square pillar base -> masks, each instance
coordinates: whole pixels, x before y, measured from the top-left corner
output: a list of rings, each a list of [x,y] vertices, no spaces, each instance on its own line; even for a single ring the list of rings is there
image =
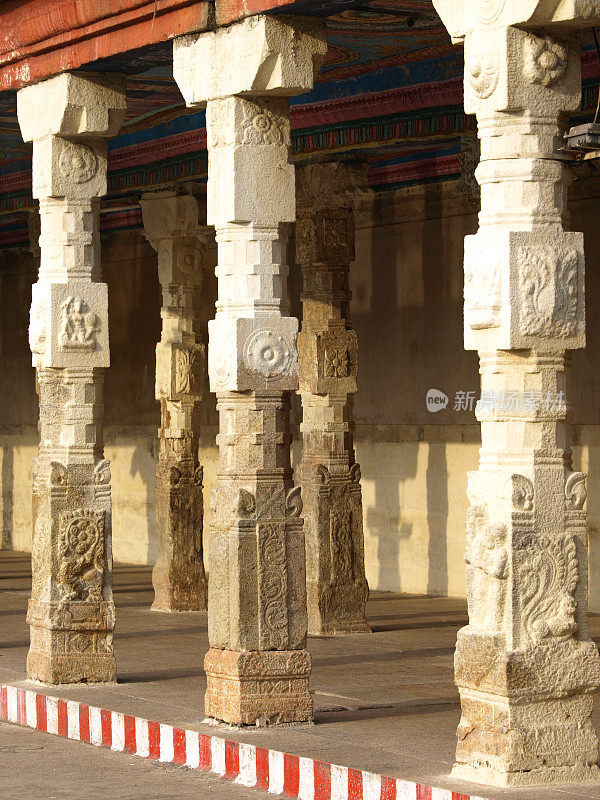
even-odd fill
[[[502,648],[499,638],[464,627],[459,633],[455,658],[456,679],[461,699],[461,718],[457,733],[456,763],[451,774],[461,779],[505,787],[529,786],[538,784],[598,780],[598,740],[591,721],[594,694],[600,674],[600,661],[595,644],[588,640],[579,641],[572,637],[550,637],[527,649],[509,651]]]
[[[111,601],[98,604],[75,602],[66,605],[40,603],[30,599],[27,620],[30,625],[30,647],[27,658],[27,678],[47,684],[99,683],[116,683],[116,665],[113,648],[114,606]]]
[[[523,772],[506,773],[480,766],[476,767],[466,764],[454,764],[450,777],[462,780],[491,786],[506,787],[524,787],[548,784],[589,782],[600,782],[600,770],[597,765],[575,764],[571,766],[555,767],[545,767]]]
[[[313,716],[313,704],[308,685],[311,668],[311,658],[306,650],[242,652],[210,648],[205,658],[204,667],[207,677],[207,691],[205,697],[205,715],[217,721],[237,725],[255,725],[261,718],[271,724],[312,722]]]
[[[30,649],[27,658],[27,677],[31,680],[49,684],[100,683],[116,683],[116,662],[113,654],[88,653],[82,654],[34,651]]]

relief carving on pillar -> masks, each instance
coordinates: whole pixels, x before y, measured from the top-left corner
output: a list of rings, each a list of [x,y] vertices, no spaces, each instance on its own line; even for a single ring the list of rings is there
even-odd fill
[[[233,100],[232,98],[215,99],[208,103],[206,111],[207,127],[207,143],[209,149],[234,144],[233,127],[230,122],[230,106]]]
[[[503,627],[509,571],[507,544],[507,527],[505,523],[488,523],[488,509],[482,504],[470,505],[467,515],[465,560],[467,564],[467,571],[469,618],[469,627],[492,634],[502,633]]]
[[[110,461],[104,458],[97,463],[94,469],[94,483],[97,485],[106,485],[110,484],[111,478]]]
[[[58,562],[57,580],[64,588],[64,601],[78,600],[91,603],[102,601],[104,572],[106,565],[104,554],[104,535],[105,521],[104,512],[81,508],[76,510],[62,513],[60,520],[60,532],[58,546]]]
[[[47,296],[40,294],[35,294],[35,287],[30,310],[29,339],[30,350],[33,354],[42,355],[45,353],[47,344],[47,325],[48,303]]]
[[[317,360],[318,378],[329,379],[326,384],[317,386],[318,391],[334,391],[335,379],[347,379],[339,387],[340,393],[344,391],[348,392],[355,391],[356,386],[348,384],[348,378],[354,382],[358,374],[358,342],[356,332],[352,330],[339,329],[328,331],[322,334],[317,334]]]
[[[469,252],[470,257],[465,259],[464,291],[465,309],[465,320],[470,329],[477,330],[499,327],[501,322],[501,270],[499,262],[492,258],[484,259],[479,247],[474,253],[471,246]],[[477,259],[472,257],[476,254],[482,257]]]
[[[59,169],[63,176],[77,184],[87,183],[95,176],[98,170],[98,159],[92,148],[84,144],[62,140],[62,147],[58,163]]]
[[[296,486],[288,492],[285,505],[286,507],[286,516],[297,518],[300,518],[302,511],[303,505],[301,493],[301,486]]]
[[[292,368],[295,361],[295,349],[291,343],[278,333],[268,330],[258,330],[250,334],[244,343],[243,356],[246,367],[251,371],[259,374],[266,378],[274,378],[279,376],[291,374]]]
[[[467,73],[470,84],[475,94],[482,99],[487,99],[492,95],[498,86],[499,78],[500,59],[497,52],[492,49],[473,53],[468,63],[467,69]]]
[[[328,378],[339,378],[348,377],[350,370],[350,362],[349,353],[346,348],[336,348],[334,349],[325,349],[324,356],[324,375]]]
[[[58,343],[65,350],[78,350],[91,351],[96,349],[97,345],[96,337],[100,327],[100,321],[97,315],[89,309],[86,303],[80,296],[68,296],[60,307],[60,325],[58,335]]]
[[[524,248],[520,248],[518,258],[520,266],[520,286],[522,298],[521,315],[521,329],[523,334],[568,337],[575,333],[577,324],[578,298],[578,275],[579,255],[574,249],[561,256],[549,250],[535,253]]]
[[[354,463],[346,474],[333,474],[324,464],[314,464],[302,471],[302,485],[307,498],[305,517],[306,535],[311,537],[307,554],[307,576],[310,600],[313,605],[309,610],[311,632],[319,634],[332,634],[338,632],[364,632],[369,630],[364,613],[369,592],[364,570],[361,490],[360,485],[360,467]]]
[[[532,82],[548,87],[560,79],[566,72],[568,57],[568,48],[567,44],[559,41],[548,35],[539,36],[529,33],[525,39],[525,76]]]
[[[276,522],[262,523],[257,526],[259,544],[258,577],[260,639],[261,649],[286,649],[288,642],[287,586],[285,525]]]
[[[263,100],[259,103],[243,99],[242,103],[244,118],[241,128],[241,145],[280,145],[289,143],[289,117],[286,103],[278,100]]]
[[[522,612],[520,622],[525,636],[531,644],[539,644],[543,639],[572,635],[577,629],[575,618],[577,604],[573,595],[577,586],[579,569],[576,544],[573,537],[568,534],[556,539],[526,531],[515,542],[514,561],[516,573],[515,584]]]
[[[202,378],[204,373],[204,349],[201,345],[197,347],[188,348],[180,347],[174,348],[174,356],[175,360],[174,369],[174,389],[176,395],[188,395],[199,396],[201,393]]]
[[[582,510],[587,497],[586,481],[587,475],[581,472],[572,472],[567,477],[565,485],[565,498],[567,510],[578,511]]]
[[[533,485],[530,479],[525,476],[518,474],[512,474],[512,501],[514,509],[518,511],[532,511],[534,506],[534,492]]]

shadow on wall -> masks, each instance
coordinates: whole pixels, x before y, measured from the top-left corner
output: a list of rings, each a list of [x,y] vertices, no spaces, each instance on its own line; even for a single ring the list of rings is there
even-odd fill
[[[29,308],[31,297],[31,287],[37,276],[37,261],[29,250],[9,248],[0,252],[0,357],[2,362],[0,401],[0,433],[2,437],[2,528],[0,538],[0,548],[12,550],[16,543],[22,546],[25,539],[30,540],[30,525],[24,538],[23,531],[16,531],[15,527],[30,519],[30,498],[27,509],[15,507],[15,498],[21,497],[29,484],[29,472],[23,472],[23,447],[38,439],[35,433],[38,416],[38,405],[35,390],[35,373],[31,365],[31,356],[28,341]]]
[[[441,196],[441,186],[434,183],[425,194],[424,217],[422,236],[422,262],[423,312],[435,324],[423,324],[423,348],[427,356],[423,365],[417,365],[419,369],[426,368],[428,373],[427,387],[436,387],[439,379],[438,357],[441,355],[439,345],[442,336],[449,335],[453,340],[456,336],[446,329],[457,323],[462,334],[462,316],[455,315],[454,320],[447,318],[444,313],[448,292],[446,277],[447,267],[444,248],[443,211]],[[448,492],[446,448],[445,444],[434,446],[429,437],[426,485],[428,544],[428,569],[427,594],[447,595],[448,585],[447,537],[448,531]]]
[[[460,561],[459,570],[464,570],[462,559],[466,497],[454,498],[449,493],[450,477],[447,446],[450,441],[462,446],[461,428],[475,425],[474,409],[460,412],[452,408],[455,393],[479,389],[477,355],[463,350],[463,266],[464,236],[476,230],[476,217],[447,185],[433,184],[390,196],[376,196],[368,219],[360,218],[357,228],[357,259],[352,268],[353,314],[360,350],[359,390],[356,399],[357,449],[364,480],[366,561],[372,588],[442,595],[449,593],[449,553]],[[425,397],[431,387],[441,390],[450,398],[446,409],[434,415],[426,410]],[[449,537],[461,538],[459,548]]]
[[[0,542],[0,549],[13,550],[14,497],[14,447],[5,440],[2,447],[2,466],[1,470],[2,492],[2,534]]]
[[[142,480],[144,496],[140,501],[144,509],[145,524],[147,533],[147,554],[145,564],[155,564],[158,554],[158,538],[155,497],[156,489],[155,473],[158,456],[158,443],[154,439],[138,440],[132,454],[129,473],[134,480],[137,476]]]
[[[581,447],[574,447],[574,469],[583,469],[588,475],[588,493],[587,502],[589,545],[589,609],[595,612],[600,611],[600,494],[599,488],[600,468],[600,386],[598,367],[600,355],[600,296],[600,229],[597,223],[600,212],[600,198],[585,198],[586,188],[598,192],[598,177],[573,183],[569,210],[571,218],[570,226],[572,230],[584,232],[586,267],[585,281],[586,303],[586,349],[572,352],[572,367],[567,395],[573,404],[573,444]],[[577,196],[582,188],[585,200]]]

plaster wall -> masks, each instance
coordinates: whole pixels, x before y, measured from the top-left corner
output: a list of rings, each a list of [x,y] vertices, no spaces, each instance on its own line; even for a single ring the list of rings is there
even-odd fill
[[[353,320],[360,342],[359,390],[355,402],[357,458],[362,468],[366,571],[372,589],[465,596],[464,531],[466,507],[466,471],[476,469],[480,434],[472,409],[454,410],[456,392],[478,392],[479,380],[476,354],[465,352],[462,345],[462,252],[464,236],[477,228],[473,204],[456,193],[456,185],[429,185],[365,201],[357,215],[357,258],[352,270]],[[157,537],[154,508],[154,475],[157,453],[158,404],[154,399],[154,349],[160,334],[160,294],[156,271],[156,256],[139,231],[111,234],[103,239],[103,271],[109,286],[111,365],[105,378],[105,453],[112,463],[114,554],[120,562],[153,563],[156,557]],[[31,465],[37,449],[37,399],[27,340],[28,310],[36,263],[29,253],[9,248],[0,254],[0,452],[0,520],[4,546],[28,551],[31,537]],[[600,395],[596,386],[600,365],[600,228],[595,221],[600,213],[599,184],[584,181],[575,187],[571,203],[572,227],[586,233],[588,349],[574,354],[572,383],[574,467],[589,473],[590,583],[591,610],[600,611],[600,500]],[[210,535],[209,497],[216,478],[217,450],[214,442],[217,426],[214,397],[207,392],[199,413],[202,429],[199,457],[205,468],[205,534]],[[434,387],[449,397],[448,408],[433,415],[426,409],[425,394]],[[206,317],[213,316],[216,287],[213,274],[205,279]],[[298,276],[292,276],[292,308],[298,305]],[[299,462],[299,441],[294,441],[293,462]],[[298,400],[293,414],[296,431],[299,423]]]

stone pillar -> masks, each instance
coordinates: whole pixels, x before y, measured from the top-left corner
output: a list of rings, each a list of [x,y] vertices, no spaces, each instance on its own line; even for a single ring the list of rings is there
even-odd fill
[[[208,685],[204,708],[207,717],[233,724],[254,724],[262,718],[272,723],[309,721],[312,717],[312,702],[308,689],[310,658],[305,648],[307,626],[304,551],[300,490],[293,488],[290,460],[289,393],[298,387],[297,320],[287,315],[285,250],[288,225],[295,219],[294,169],[290,162],[289,96],[308,90],[326,49],[322,28],[259,15],[218,31],[174,40],[174,74],[188,106],[206,105],[209,159],[208,220],[216,229],[218,248],[218,295],[216,319],[209,323],[209,379],[218,401],[220,466],[214,498],[215,520],[209,552],[209,651],[205,660]]]
[[[198,463],[198,431],[194,411],[205,389],[205,346],[199,338],[198,323],[201,307],[202,276],[206,261],[206,248],[214,238],[213,229],[198,224],[198,201],[192,196],[164,192],[143,195],[141,202],[146,237],[158,254],[158,270],[162,293],[162,335],[156,349],[156,396],[161,405],[160,450],[156,476],[156,508],[159,537],[159,553],[152,575],[155,592],[153,609],[163,611],[194,611],[206,609],[206,579],[203,561],[203,497],[202,490],[203,468]]]
[[[585,475],[572,471],[568,437],[570,406],[566,399],[570,350],[585,347],[583,235],[565,230],[567,177],[562,163],[555,158],[567,114],[578,108],[580,97],[580,51],[564,31],[550,36],[537,26],[534,33],[510,25],[528,21],[518,16],[536,3],[505,4],[490,0],[476,4],[448,0],[434,4],[456,38],[465,40],[465,111],[477,114],[482,159],[476,173],[481,189],[480,228],[465,241],[465,347],[480,351],[481,399],[476,408],[482,435],[479,471],[470,474],[466,548],[469,624],[459,632],[454,669],[462,706],[454,773],[457,777],[508,786],[597,778],[598,742],[590,720],[594,693],[600,682],[600,662],[587,625],[588,541],[585,510]]]
[[[109,364],[107,285],[101,282],[99,221],[100,197],[106,193],[106,139],[118,131],[125,113],[125,87],[105,76],[64,73],[45,82],[18,90],[18,117],[24,141],[33,141],[33,196],[39,200],[41,227],[39,280],[33,287],[29,335],[40,400],[40,448],[34,464],[33,512],[32,591],[27,617],[32,633],[27,665],[28,678],[50,683],[114,681],[112,571],[110,467],[103,454],[102,424],[103,408],[103,371]]]
[[[365,577],[362,502],[359,465],[355,461],[353,442],[353,394],[357,391],[358,347],[356,333],[351,329],[349,277],[350,263],[354,258],[354,219],[350,188],[352,177],[350,169],[334,163],[303,167],[299,172],[297,184],[296,265],[302,270],[303,289],[302,300],[303,309],[302,330],[298,338],[300,377],[299,383],[303,410],[303,449],[299,473],[302,490],[306,552],[308,629],[310,634],[325,635],[371,631],[364,616],[369,588]]]

